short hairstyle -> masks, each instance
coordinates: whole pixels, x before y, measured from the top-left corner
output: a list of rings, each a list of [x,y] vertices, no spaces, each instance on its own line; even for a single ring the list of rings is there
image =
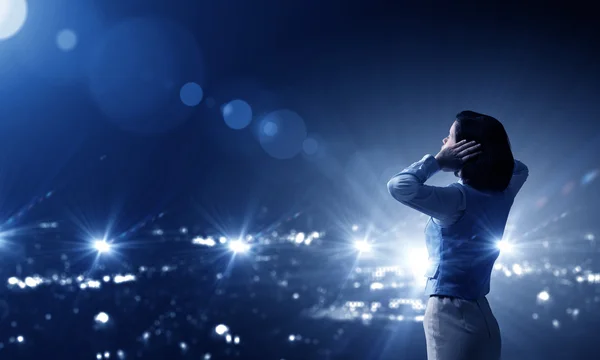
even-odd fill
[[[493,117],[472,111],[463,111],[456,115],[456,123],[455,129],[456,143],[462,140],[475,141],[481,145],[481,154],[466,162],[460,172],[460,177],[464,183],[480,191],[504,191],[509,185],[514,168],[514,160],[509,139],[506,131],[501,122]],[[458,172],[454,173],[458,176]]]

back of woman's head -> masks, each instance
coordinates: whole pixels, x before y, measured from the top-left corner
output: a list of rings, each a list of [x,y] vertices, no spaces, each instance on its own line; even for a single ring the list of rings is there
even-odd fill
[[[460,172],[460,177],[465,184],[482,191],[505,191],[512,177],[514,166],[514,159],[507,133],[501,122],[490,116],[470,111],[463,111],[456,116],[456,142],[463,140],[474,141],[481,145],[482,153],[464,165]]]

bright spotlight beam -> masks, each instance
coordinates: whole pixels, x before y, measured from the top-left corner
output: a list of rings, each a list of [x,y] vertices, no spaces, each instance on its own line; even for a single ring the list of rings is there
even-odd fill
[[[229,249],[235,253],[244,253],[250,250],[250,245],[246,243],[239,240],[235,240],[237,241],[231,241],[229,244]]]
[[[370,245],[367,241],[361,240],[359,241],[355,241],[354,246],[359,252],[364,253],[370,252],[372,250],[371,243]]]
[[[498,241],[496,245],[498,249],[502,252],[506,253],[511,252],[511,251],[513,247],[509,242],[505,240],[500,240],[502,241]]]
[[[425,279],[425,275],[430,263],[427,250],[425,247],[421,247],[417,248],[411,249],[407,252],[407,263],[411,271],[416,278],[421,279]]]
[[[93,244],[95,249],[100,253],[105,253],[110,252],[111,248],[111,245],[105,240],[95,240]]]

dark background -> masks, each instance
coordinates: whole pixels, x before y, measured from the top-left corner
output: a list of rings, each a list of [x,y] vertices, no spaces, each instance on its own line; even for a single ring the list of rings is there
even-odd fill
[[[179,260],[185,250],[178,252],[165,241],[146,240],[154,226],[172,230],[165,238],[184,225],[197,234],[242,232],[262,233],[295,215],[305,231],[326,230],[338,235],[353,223],[370,224],[384,231],[418,215],[394,202],[384,187],[389,177],[428,153],[436,154],[457,112],[468,109],[494,116],[503,122],[509,134],[515,156],[529,166],[531,176],[517,199],[511,215],[528,258],[547,256],[569,268],[582,264],[591,272],[599,270],[596,247],[575,245],[585,234],[598,232],[598,185],[590,174],[599,167],[600,121],[597,22],[593,4],[569,2],[560,6],[550,3],[411,2],[359,1],[257,1],[55,0],[29,3],[29,16],[20,32],[0,44],[0,221],[3,234],[2,277],[14,276],[29,259],[34,273],[49,274],[60,262],[59,255],[85,247],[92,236],[117,236],[142,223],[148,226],[125,237],[136,246],[124,250],[118,264],[106,264],[108,271]],[[424,358],[424,338],[418,324],[389,340],[380,328],[358,327],[351,331],[362,340],[322,345],[335,351],[327,356],[320,351],[288,352],[284,341],[259,339],[236,352],[214,353],[213,358],[378,358]],[[182,84],[193,80],[203,88],[204,98],[196,108],[170,103],[133,124],[107,116],[94,95],[94,83],[105,81],[111,68],[122,69],[124,90],[103,94],[153,105],[140,86],[128,83],[129,70],[139,68],[171,77],[175,99]],[[538,328],[507,327],[505,347],[509,359],[594,358],[597,320],[558,331],[548,324]],[[292,109],[304,119],[309,135],[319,141],[318,153],[282,160],[271,157],[259,143],[261,117],[277,109]],[[130,43],[110,31],[135,18],[168,20],[177,26],[183,37],[162,39],[159,30],[140,46]],[[48,289],[21,295],[2,290],[12,313],[1,321],[10,330],[12,321],[35,324],[18,296],[29,296],[32,305],[56,295]],[[248,101],[255,117],[248,129],[228,129],[220,111],[222,104],[237,98]],[[333,288],[342,281],[313,258],[307,255],[298,278],[328,277]],[[597,289],[593,286],[563,303],[565,308],[578,301],[590,305],[588,319],[597,319]],[[70,53],[56,48],[56,33],[66,27],[78,34],[77,45]],[[169,292],[186,291],[195,273],[190,270],[168,281]],[[16,359],[53,348],[47,340],[40,340],[22,353],[6,359]],[[98,48],[120,38],[124,44],[99,61]],[[93,359],[98,349],[74,341],[81,359]],[[61,326],[81,334],[95,333],[91,326],[66,321]],[[60,235],[40,233],[38,223],[58,221]],[[526,321],[508,310],[497,314],[500,324]],[[261,329],[279,328],[277,311],[270,307],[272,322]],[[84,270],[96,265],[83,255],[77,263]],[[539,277],[531,282],[541,289],[554,281]],[[451,175],[440,174],[433,183],[454,181]],[[421,241],[421,229],[415,225],[413,243]],[[317,330],[322,324],[309,322],[301,326]],[[118,324],[108,339],[121,337]],[[195,289],[209,293],[215,290],[208,285]],[[158,127],[148,132],[145,118]],[[203,273],[218,271],[208,262]],[[244,309],[243,303],[231,300],[231,306]],[[39,246],[50,236],[55,243]],[[133,338],[122,342],[135,348]],[[269,290],[255,290],[268,298]],[[154,283],[136,285],[157,288]],[[115,311],[127,312],[114,303]]]

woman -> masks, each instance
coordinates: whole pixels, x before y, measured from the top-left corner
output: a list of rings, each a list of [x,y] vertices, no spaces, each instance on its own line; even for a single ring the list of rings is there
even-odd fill
[[[485,296],[489,293],[491,271],[499,253],[497,242],[502,238],[510,209],[516,195],[528,177],[528,167],[513,158],[508,136],[502,124],[493,117],[470,111],[462,111],[456,118],[447,137],[443,139],[443,146],[436,156],[427,155],[392,178],[388,183],[389,192],[398,201],[431,217],[425,228],[426,244],[429,256],[426,293],[429,297],[424,318],[428,360],[500,360],[501,341],[499,327]],[[453,172],[461,180],[446,187],[424,186],[425,181],[440,170]]]

